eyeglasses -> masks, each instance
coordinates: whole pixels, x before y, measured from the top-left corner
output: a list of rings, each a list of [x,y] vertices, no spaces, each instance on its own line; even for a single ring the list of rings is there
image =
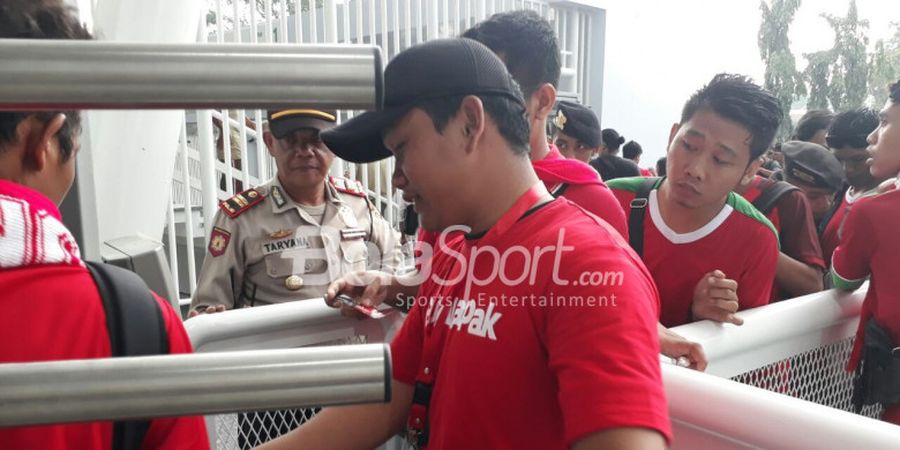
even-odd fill
[[[828,146],[833,149],[838,149],[846,147],[855,148],[865,148],[868,146],[867,139],[868,135],[859,134],[859,135],[840,136],[834,135],[826,135],[825,139]]]

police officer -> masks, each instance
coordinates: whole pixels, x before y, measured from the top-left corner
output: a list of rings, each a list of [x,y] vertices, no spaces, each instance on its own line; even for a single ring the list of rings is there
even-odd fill
[[[362,185],[357,181],[327,175],[335,156],[320,140],[319,131],[335,126],[336,112],[310,109],[268,111],[268,130],[264,134],[264,140],[277,166],[277,175],[264,185],[244,191],[221,203],[214,221],[197,288],[193,294],[191,316],[201,313],[321,297],[331,281],[348,272],[369,269],[393,271],[400,262],[399,237],[369,200]]]

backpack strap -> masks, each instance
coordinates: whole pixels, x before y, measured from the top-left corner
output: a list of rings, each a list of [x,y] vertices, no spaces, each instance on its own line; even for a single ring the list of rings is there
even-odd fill
[[[659,180],[659,178],[654,177],[644,179],[639,186],[630,205],[630,210],[628,222],[629,242],[634,251],[641,257],[643,257],[643,240],[644,236],[643,231],[644,219],[648,202],[648,198],[650,193]]]
[[[839,209],[849,188],[849,185],[845,185],[843,189],[839,190],[835,195],[831,207],[826,212],[818,223],[817,227],[817,231],[820,238],[822,237],[828,224]]]
[[[762,192],[760,196],[755,199],[751,204],[764,215],[768,215],[772,210],[781,197],[790,192],[800,190],[797,187],[783,181],[777,181]]]
[[[112,265],[87,261],[86,265],[94,280],[102,300],[106,316],[107,327],[113,357],[142,356],[165,354],[169,353],[168,338],[162,312],[156,300],[145,283],[137,274]],[[140,450],[150,424],[150,420],[114,421],[112,450]]]

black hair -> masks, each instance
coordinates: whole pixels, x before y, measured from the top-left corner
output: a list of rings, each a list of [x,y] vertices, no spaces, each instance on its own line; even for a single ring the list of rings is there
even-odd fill
[[[561,71],[560,49],[556,35],[550,23],[532,10],[518,10],[509,12],[495,14],[464,32],[461,37],[473,39],[487,46],[503,60],[509,72],[520,85],[526,100],[543,84],[548,83],[557,88]]]
[[[621,137],[616,130],[611,128],[607,128],[602,130],[602,142],[604,146],[608,149],[610,154],[614,154],[618,153],[620,147],[626,140],[622,135]]]
[[[807,141],[811,140],[818,131],[828,129],[835,117],[830,111],[824,110],[809,110],[799,120],[795,127],[792,139],[794,140]]]
[[[856,149],[865,149],[868,145],[867,140],[867,136],[878,127],[879,121],[878,113],[870,108],[860,108],[854,110],[843,112],[835,116],[828,130],[826,137],[826,142],[829,148],[837,150],[846,147],[850,147]]]
[[[482,102],[485,112],[495,123],[500,133],[516,154],[525,155],[530,152],[530,130],[525,109],[523,105],[503,95],[478,95]],[[416,104],[416,107],[422,109],[431,119],[436,131],[441,134],[449,121],[459,110],[465,95],[455,95],[424,100]]]
[[[889,97],[892,102],[896,104],[900,104],[900,80],[890,86],[890,93]]]
[[[750,163],[760,157],[771,146],[783,115],[780,102],[776,97],[753,82],[747,77],[734,74],[721,73],[714,76],[708,84],[693,94],[682,109],[681,124],[685,123],[698,111],[709,110],[726,119],[737,123],[747,129],[751,134],[750,147]]]
[[[666,176],[666,169],[667,159],[666,157],[662,157],[657,160],[656,164],[656,168],[657,176],[661,177]]]
[[[79,22],[74,8],[59,0],[1,0],[0,5],[0,38],[25,39],[92,39],[90,32]],[[81,130],[81,117],[79,111],[26,112],[22,111],[0,112],[0,152],[6,144],[16,143],[16,131],[20,123],[30,117],[34,117],[45,124],[61,113],[67,117],[57,135],[59,141],[62,160],[64,162],[70,158],[74,149],[74,138]]]
[[[642,147],[636,142],[632,140],[623,145],[622,149],[623,157],[629,160],[634,160],[640,156],[643,152]]]

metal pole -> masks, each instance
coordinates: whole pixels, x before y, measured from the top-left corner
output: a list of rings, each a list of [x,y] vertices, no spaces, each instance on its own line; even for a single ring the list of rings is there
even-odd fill
[[[94,359],[31,363],[0,364],[0,426],[14,426],[222,413],[390,401],[390,353],[387,344],[363,345],[139,357]]]
[[[159,109],[256,108],[287,107],[302,104],[320,108],[353,109],[375,109],[382,86],[376,86],[376,70],[381,68],[381,51],[373,47],[352,45],[176,44],[158,44],[88,41],[32,40],[0,40],[0,110],[93,109]]]

